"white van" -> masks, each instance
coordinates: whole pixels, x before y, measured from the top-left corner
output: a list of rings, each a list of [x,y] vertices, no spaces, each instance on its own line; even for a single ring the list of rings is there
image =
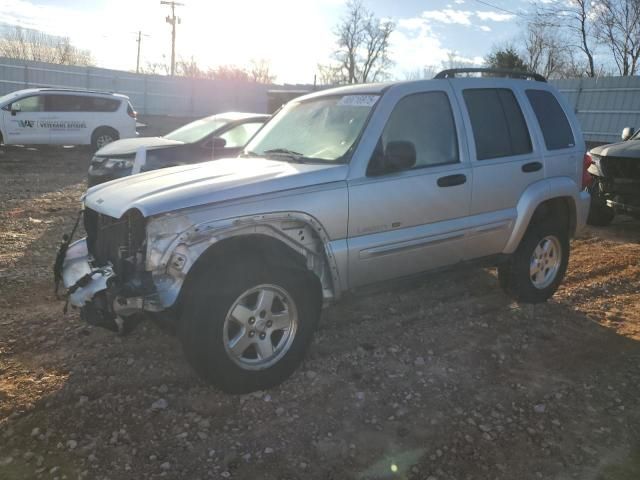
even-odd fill
[[[136,114],[127,96],[113,93],[84,90],[44,88],[35,88],[13,92],[0,98],[0,142],[9,145],[41,144],[46,145],[92,145],[96,150],[116,139],[136,137]]]

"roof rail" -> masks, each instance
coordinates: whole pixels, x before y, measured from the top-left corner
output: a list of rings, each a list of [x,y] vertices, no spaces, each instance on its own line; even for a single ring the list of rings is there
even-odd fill
[[[531,72],[518,71],[506,69],[480,68],[457,68],[451,69],[444,70],[435,75],[434,79],[456,78],[457,74],[470,73],[477,73],[490,74],[486,76],[500,76],[509,78],[524,79],[532,79],[539,82],[545,82],[547,81],[545,77],[539,74]]]
[[[32,87],[43,91],[54,92],[73,92],[92,93],[112,95],[116,92],[109,91],[97,90],[81,88],[81,87],[76,88],[70,87]]]

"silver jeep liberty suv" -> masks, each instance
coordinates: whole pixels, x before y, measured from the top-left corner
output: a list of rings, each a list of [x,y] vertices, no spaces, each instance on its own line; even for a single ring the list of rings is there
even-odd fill
[[[584,226],[590,202],[583,185],[585,177],[585,146],[578,122],[562,96],[539,75],[478,69],[446,70],[431,80],[351,86],[312,93],[289,102],[251,140],[240,157],[163,169],[116,180],[89,189],[83,199],[86,239],[61,246],[58,273],[68,291],[70,301],[88,322],[124,331],[143,312],[172,321],[191,365],[206,379],[227,392],[244,392],[271,387],[286,379],[299,366],[323,308],[353,289],[466,262],[487,261],[498,266],[500,284],[508,294],[520,302],[543,302],[554,294],[567,269],[570,238]]]

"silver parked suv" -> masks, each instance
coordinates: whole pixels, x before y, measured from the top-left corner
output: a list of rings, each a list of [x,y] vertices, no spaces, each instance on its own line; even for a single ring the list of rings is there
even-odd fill
[[[295,370],[311,340],[321,309],[352,289],[465,262],[488,261],[498,266],[500,284],[515,300],[541,303],[553,295],[567,270],[569,240],[586,222],[590,197],[584,189],[585,147],[578,123],[562,97],[538,75],[475,69],[483,75],[472,77],[467,69],[441,72],[433,80],[343,87],[314,93],[289,102],[248,144],[242,158],[180,166],[141,174],[90,188],[84,198],[84,223],[88,238],[61,247],[57,271],[67,288],[70,301],[90,323],[125,331],[141,311],[173,320],[190,364],[205,378],[227,392],[245,392],[277,385]]]

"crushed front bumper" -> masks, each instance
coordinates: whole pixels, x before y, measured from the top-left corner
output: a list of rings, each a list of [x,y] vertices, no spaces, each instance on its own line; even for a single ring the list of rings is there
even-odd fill
[[[155,295],[139,296],[121,296],[116,281],[116,275],[111,265],[100,267],[93,267],[91,255],[88,250],[86,239],[81,239],[69,245],[62,263],[61,278],[68,295],[68,302],[72,305],[81,309],[81,316],[87,323],[124,334],[130,332],[139,320],[134,316],[144,311],[157,312],[162,309]]]
[[[82,307],[93,299],[96,294],[107,289],[109,280],[115,276],[113,269],[109,266],[97,268],[93,268],[90,263],[90,256],[87,246],[86,239],[81,239],[68,246],[63,263],[61,275],[64,286],[67,290],[70,304],[77,307]]]

